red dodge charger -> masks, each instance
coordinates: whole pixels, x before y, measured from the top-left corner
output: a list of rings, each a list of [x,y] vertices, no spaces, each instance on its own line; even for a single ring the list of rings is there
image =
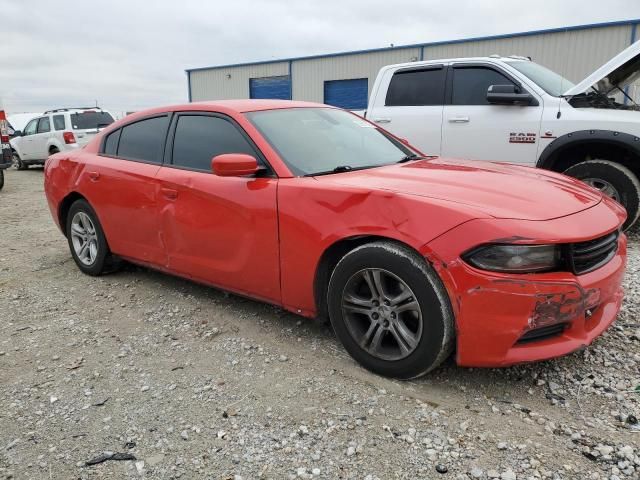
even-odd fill
[[[413,378],[431,371],[455,350],[457,363],[466,366],[502,366],[560,356],[588,345],[613,322],[621,305],[627,241],[621,230],[626,215],[622,206],[575,179],[538,169],[479,161],[469,162],[427,157],[401,139],[349,112],[314,103],[264,100],[239,100],[187,104],[142,111],[111,125],[81,150],[56,154],[45,163],[45,189],[51,213],[67,239],[76,264],[85,274],[98,275],[114,270],[124,260],[275,304],[300,315],[328,317],[345,349],[366,368],[388,377]]]

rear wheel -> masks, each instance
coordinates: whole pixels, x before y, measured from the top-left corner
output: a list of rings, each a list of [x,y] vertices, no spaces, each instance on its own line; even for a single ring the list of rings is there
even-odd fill
[[[581,180],[622,204],[627,212],[627,219],[622,227],[626,230],[636,222],[640,213],[640,183],[636,175],[626,167],[618,163],[607,160],[594,159],[578,163],[565,170],[565,174]]]
[[[119,262],[110,252],[104,233],[93,208],[84,199],[79,199],[72,204],[67,215],[66,232],[71,254],[76,264],[82,272],[93,276],[97,276],[114,270],[119,266]]]
[[[49,150],[49,155],[53,155],[57,153],[59,153],[59,149],[56,147],[51,147],[50,152]]]
[[[0,190],[2,190],[4,186],[4,172],[1,168],[0,170]]]
[[[16,151],[12,152],[12,164],[16,170],[24,170],[28,168],[28,164],[27,166],[20,158]]]
[[[329,282],[328,303],[331,322],[336,334],[352,357],[368,369],[381,375],[406,379],[418,377],[437,367],[451,353],[454,343],[454,320],[447,294],[437,274],[418,254],[408,248],[393,242],[382,241],[363,245],[346,254],[336,266]]]

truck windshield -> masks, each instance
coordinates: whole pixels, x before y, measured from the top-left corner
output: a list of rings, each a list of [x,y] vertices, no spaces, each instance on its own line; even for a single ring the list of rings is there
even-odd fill
[[[524,60],[505,60],[508,64],[529,78],[549,94],[556,97],[562,96],[565,91],[574,86],[572,82],[553,71],[533,62]]]
[[[250,112],[245,115],[278,153],[294,175],[302,176],[307,175],[335,173],[381,166],[416,158],[415,152],[366,121],[353,114],[335,109],[334,108],[292,108]]]

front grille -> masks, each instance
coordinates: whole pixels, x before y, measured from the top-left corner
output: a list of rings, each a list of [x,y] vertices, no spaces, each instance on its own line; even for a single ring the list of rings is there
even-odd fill
[[[538,328],[533,330],[529,331],[520,337],[517,342],[519,344],[533,342],[542,340],[553,337],[559,335],[563,332],[567,325],[564,323],[560,323]]]
[[[619,232],[616,231],[602,237],[592,240],[570,244],[567,247],[567,260],[569,264],[569,268],[576,274],[583,274],[595,270],[610,261],[616,254],[618,243]]]

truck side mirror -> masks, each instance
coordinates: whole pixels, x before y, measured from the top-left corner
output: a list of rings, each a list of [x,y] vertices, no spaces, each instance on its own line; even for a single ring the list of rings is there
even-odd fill
[[[486,98],[489,104],[502,105],[518,105],[537,106],[538,102],[530,93],[520,93],[519,89],[513,84],[507,85],[492,85],[488,87]]]

